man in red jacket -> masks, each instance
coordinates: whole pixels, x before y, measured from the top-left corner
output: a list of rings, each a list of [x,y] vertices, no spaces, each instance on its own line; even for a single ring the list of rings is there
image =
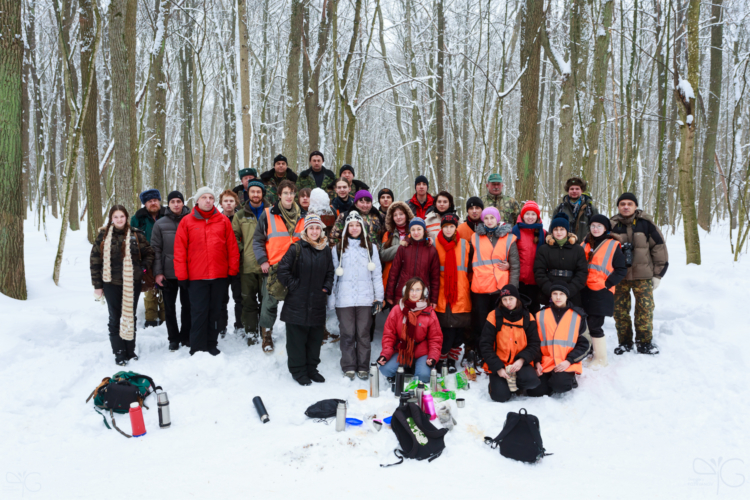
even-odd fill
[[[434,205],[434,199],[428,192],[429,186],[429,182],[426,176],[420,174],[415,180],[415,193],[408,203],[409,206],[415,216],[423,219],[426,217],[428,209]]]
[[[206,351],[215,356],[220,353],[217,347],[220,322],[224,296],[228,285],[228,277],[239,274],[239,251],[230,221],[214,207],[215,199],[213,191],[207,187],[201,187],[195,194],[196,205],[191,214],[185,216],[179,224],[175,238],[174,251],[174,266],[176,277],[181,284],[186,282],[189,290],[191,311],[190,351],[191,355],[198,351]]]

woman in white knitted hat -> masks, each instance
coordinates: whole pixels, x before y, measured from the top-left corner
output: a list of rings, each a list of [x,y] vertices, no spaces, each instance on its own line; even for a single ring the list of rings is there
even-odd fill
[[[330,309],[335,306],[340,328],[341,368],[345,375],[353,381],[355,374],[361,379],[367,379],[371,353],[370,328],[373,318],[383,307],[384,291],[382,279],[382,270],[376,244],[368,238],[363,219],[359,213],[353,209],[346,218],[343,238],[332,250],[333,263],[336,268],[334,287],[334,292],[329,298],[328,304]]]

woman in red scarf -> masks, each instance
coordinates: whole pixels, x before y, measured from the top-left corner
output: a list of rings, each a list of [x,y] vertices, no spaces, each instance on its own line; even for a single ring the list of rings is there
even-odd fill
[[[388,317],[384,328],[381,354],[378,360],[381,373],[390,379],[395,376],[398,366],[414,367],[414,373],[422,382],[429,383],[431,368],[435,367],[440,355],[443,337],[437,317],[433,309],[429,305],[424,282],[419,278],[412,278],[405,284],[403,297],[392,309]]]
[[[441,229],[437,236],[435,245],[440,261],[440,287],[438,301],[435,309],[443,335],[443,341],[440,360],[438,364],[438,371],[446,362],[450,373],[456,373],[456,362],[459,356],[463,339],[463,330],[471,326],[471,313],[470,286],[468,275],[471,245],[468,241],[461,239],[457,231],[459,220],[458,216],[448,213],[443,216],[440,223]]]

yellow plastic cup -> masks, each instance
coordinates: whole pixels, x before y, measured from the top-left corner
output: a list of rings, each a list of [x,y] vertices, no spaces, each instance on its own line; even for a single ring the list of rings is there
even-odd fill
[[[356,394],[359,400],[363,400],[367,399],[368,395],[368,391],[365,389],[360,389],[356,391]]]

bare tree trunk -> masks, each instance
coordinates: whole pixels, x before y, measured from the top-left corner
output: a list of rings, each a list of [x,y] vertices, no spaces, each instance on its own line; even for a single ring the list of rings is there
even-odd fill
[[[705,139],[703,152],[698,210],[698,224],[705,230],[709,231],[711,226],[711,198],[715,185],[714,158],[716,151],[722,89],[723,69],[723,0],[713,0],[711,7],[712,19],[710,57],[710,77]]]
[[[535,199],[536,195],[537,134],[540,57],[541,38],[540,31],[543,20],[543,0],[526,0],[525,10],[522,14],[521,55],[521,67],[526,70],[520,78],[521,95],[519,123],[518,148],[516,172],[517,177],[515,194],[517,199],[526,200]]]
[[[309,50],[305,51],[304,63],[305,67],[305,74],[309,76],[309,84],[305,86],[305,109],[307,121],[309,147],[310,151],[319,150],[320,138],[320,125],[319,121],[320,103],[320,83],[321,69],[327,46],[331,23],[331,14],[335,0],[324,0],[318,36],[318,43],[317,52],[314,60],[310,61],[309,56]],[[382,23],[382,15],[378,9],[379,15]],[[402,127],[399,120],[398,127]]]
[[[21,92],[22,112],[21,141],[22,161],[22,179],[21,183],[23,203],[24,207],[31,207],[31,189],[32,169],[31,146],[33,139],[33,135],[31,127],[31,100],[29,95],[29,91],[31,86],[30,68],[31,66],[30,62],[33,57],[25,45],[22,45],[23,49],[22,86]],[[28,211],[24,208],[23,214],[25,219]]]
[[[25,210],[22,191],[18,188],[22,180],[22,171],[23,153],[21,145],[22,119],[22,105],[21,98],[23,74],[23,59],[24,49],[22,37],[18,36],[21,32],[21,3],[17,0],[0,0],[0,12],[2,16],[0,24],[0,293],[19,300],[26,300],[27,296],[25,276],[23,223]]]
[[[194,167],[195,163],[192,137],[193,123],[193,102],[191,88],[191,81],[193,77],[190,62],[192,59],[192,44],[193,21],[189,16],[184,16],[187,23],[187,34],[186,39],[183,39],[179,57],[180,61],[180,77],[182,104],[182,126],[184,165],[184,169],[185,195],[186,201],[191,197],[195,190],[195,186],[193,181],[194,175]]]
[[[290,32],[289,37],[289,57],[287,71],[287,88],[283,151],[289,160],[289,166],[293,171],[297,171],[298,157],[298,131],[300,110],[299,103],[300,67],[301,45],[303,25],[303,0],[292,0],[291,7]]]
[[[664,225],[666,221],[666,175],[666,160],[664,155],[667,129],[666,125],[668,92],[667,87],[668,83],[669,43],[670,35],[669,24],[671,17],[671,10],[667,10],[667,24],[664,30],[666,43],[662,44],[661,39],[662,19],[661,0],[654,0],[656,16],[656,38],[657,42],[656,55],[656,60],[658,71],[657,76],[659,116],[663,118],[658,123],[658,165],[655,212],[654,219],[658,225]],[[666,56],[662,53],[666,49]]]
[[[240,168],[248,168],[252,166],[252,125],[250,111],[250,94],[249,55],[247,17],[247,4],[246,0],[237,0],[240,44],[240,68],[239,75],[241,100],[242,110],[241,114],[242,132],[242,152],[243,164]]]
[[[115,157],[115,182],[114,197],[115,203],[124,205],[132,214],[138,206],[138,195],[135,191],[135,177],[138,171],[137,132],[135,97],[136,41],[136,26],[137,0],[113,0],[110,4],[110,43],[113,86],[112,92],[114,125],[113,132],[115,139],[114,153]]]
[[[58,92],[59,90],[54,83],[52,87],[56,90],[53,94],[52,101],[52,110],[50,118],[49,148],[48,157],[47,179],[48,203],[51,209],[51,213],[54,218],[58,218],[58,191],[57,168],[57,146],[58,124],[58,111],[59,105]],[[57,67],[61,70],[61,66],[58,62]]]
[[[436,89],[435,109],[436,131],[436,150],[435,167],[437,172],[438,182],[438,190],[448,189],[447,182],[448,176],[447,167],[447,163],[445,158],[446,152],[444,120],[444,97],[445,99],[444,80],[445,20],[443,0],[436,0],[437,20],[437,48]]]

